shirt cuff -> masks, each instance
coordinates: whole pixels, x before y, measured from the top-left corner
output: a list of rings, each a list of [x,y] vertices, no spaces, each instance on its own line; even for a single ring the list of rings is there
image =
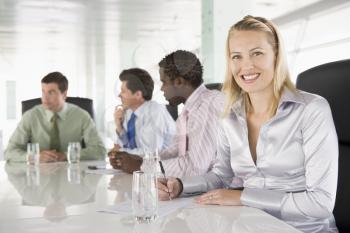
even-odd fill
[[[190,177],[185,177],[181,178],[181,179],[183,186],[183,191],[180,196],[183,197],[189,196],[198,195],[207,191],[207,186],[205,181],[203,177],[199,176],[192,176]]]
[[[261,189],[251,188],[244,188],[244,189],[241,196],[241,203],[244,205],[257,208],[262,209],[271,214],[277,217],[281,217],[281,207],[283,198],[285,194],[285,192],[278,191],[272,190]]]

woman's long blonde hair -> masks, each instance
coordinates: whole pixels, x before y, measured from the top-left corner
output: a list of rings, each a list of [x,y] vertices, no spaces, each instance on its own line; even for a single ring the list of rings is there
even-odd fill
[[[227,59],[226,74],[225,81],[223,86],[223,90],[226,95],[226,103],[224,113],[225,117],[229,114],[231,107],[239,97],[242,93],[245,99],[245,103],[249,104],[250,103],[248,95],[239,87],[234,78],[231,71],[230,66],[231,59],[230,55],[229,42],[230,37],[237,31],[252,31],[263,32],[267,34],[268,41],[271,45],[274,51],[275,55],[275,68],[273,80],[274,99],[274,103],[271,107],[272,112],[276,112],[281,94],[284,87],[287,87],[291,90],[295,90],[295,85],[291,82],[286,60],[285,57],[283,47],[281,41],[281,37],[274,24],[270,21],[264,18],[260,17],[254,17],[248,15],[238,22],[232,26],[229,30],[226,43],[226,61]],[[245,106],[249,109],[250,106]]]

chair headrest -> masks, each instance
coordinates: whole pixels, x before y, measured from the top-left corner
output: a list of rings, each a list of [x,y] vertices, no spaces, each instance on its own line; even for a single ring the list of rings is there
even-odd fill
[[[327,99],[331,107],[334,121],[338,136],[340,142],[348,144],[350,143],[350,102],[350,59],[323,64],[310,69],[303,72],[298,75],[296,85],[298,89],[317,94]]]
[[[78,106],[83,109],[89,113],[92,119],[94,119],[93,102],[92,100],[88,98],[74,97],[67,97],[66,102],[74,104]],[[23,114],[30,109],[37,105],[41,104],[41,98],[36,98],[34,99],[33,99],[22,101],[22,114]]]
[[[222,87],[222,83],[207,83],[209,84],[205,84],[206,88],[212,90],[217,90],[221,91]]]

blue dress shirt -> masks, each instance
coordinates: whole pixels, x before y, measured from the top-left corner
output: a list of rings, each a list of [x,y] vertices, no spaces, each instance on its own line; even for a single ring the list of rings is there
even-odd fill
[[[130,144],[127,132],[128,127],[128,123],[133,113],[131,109],[126,110],[124,117],[123,126],[123,132],[119,135],[117,135],[117,140],[115,143],[122,146],[121,151],[125,151],[129,153],[138,155],[142,155],[146,152],[155,152],[156,150],[160,151],[164,149],[169,147],[172,142],[173,138],[176,133],[175,123],[165,106],[158,103],[154,101],[145,101],[141,106],[137,108],[135,112],[136,117],[135,122],[135,142],[137,146],[136,148],[132,148],[124,147],[124,145],[130,145]]]

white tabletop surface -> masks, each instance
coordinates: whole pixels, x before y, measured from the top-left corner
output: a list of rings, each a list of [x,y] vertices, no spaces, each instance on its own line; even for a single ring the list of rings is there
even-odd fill
[[[131,198],[131,175],[122,173],[114,175],[102,175],[86,173],[87,165],[95,164],[100,162],[91,161],[72,166],[65,163],[42,164],[37,168],[21,164],[0,162],[0,233],[22,233],[26,232],[45,233],[63,232],[88,233],[92,232],[105,233],[126,233],[131,232],[136,233],[156,233],[160,232],[177,233],[222,233],[267,232],[271,233],[294,232],[300,232],[292,227],[272,216],[258,209],[247,207],[219,206],[197,206],[193,208],[184,208],[177,211],[168,216],[159,218],[153,224],[135,224],[131,215],[103,213],[96,211],[107,207],[119,204]]]

